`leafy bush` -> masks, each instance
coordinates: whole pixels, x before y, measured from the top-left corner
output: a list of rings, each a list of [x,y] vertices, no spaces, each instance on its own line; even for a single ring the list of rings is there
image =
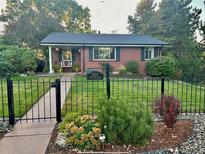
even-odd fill
[[[17,73],[23,73],[32,72],[36,70],[36,59],[35,52],[29,49],[25,48],[21,48],[14,46],[7,46],[1,45],[0,48],[0,66],[1,64],[0,72],[0,76],[2,76],[8,73],[12,74]]]
[[[174,58],[172,57],[158,57],[160,58],[155,58],[150,60],[150,61],[147,62],[146,67],[147,75],[150,76],[159,77],[161,76],[168,77],[172,78],[175,77],[176,73],[176,63]]]
[[[180,104],[178,100],[173,96],[163,96],[163,97],[159,99],[155,102],[156,106],[156,112],[160,114],[162,116],[163,116],[165,123],[168,128],[173,128],[173,127],[176,122],[177,118],[175,118],[179,115],[180,109]]]
[[[126,64],[126,68],[127,72],[134,74],[138,74],[139,70],[139,66],[137,62],[135,61],[128,61]]]
[[[80,72],[80,68],[81,69],[79,64],[74,64],[73,67],[72,67],[75,72]]]
[[[102,70],[105,74],[106,70],[106,64],[108,64],[110,68],[110,73],[114,72],[113,71],[113,68],[111,64],[109,63],[100,63],[100,64],[102,68]]]
[[[53,69],[55,73],[61,73],[62,71],[62,70],[61,66],[57,65],[53,65]]]
[[[93,149],[93,150],[97,149],[99,150],[101,146],[101,144],[99,140],[99,136],[101,133],[101,128],[100,130],[99,125],[96,120],[96,119],[89,115],[85,115],[80,117],[79,118],[78,113],[70,113],[72,114],[67,114],[64,120],[60,125],[59,127],[60,131],[64,134],[67,139],[67,141],[68,147],[72,148],[85,149]]]
[[[127,71],[125,67],[126,66],[121,66],[119,69],[119,74],[122,75],[127,73]]]
[[[153,120],[151,115],[149,112],[145,112],[141,110],[138,108],[134,108],[128,103],[130,102],[119,100],[112,99],[108,100],[103,98],[99,100],[99,107],[97,115],[98,117],[99,122],[104,134],[106,135],[106,138],[109,143],[128,144],[145,144],[147,141],[151,136],[153,132]]]

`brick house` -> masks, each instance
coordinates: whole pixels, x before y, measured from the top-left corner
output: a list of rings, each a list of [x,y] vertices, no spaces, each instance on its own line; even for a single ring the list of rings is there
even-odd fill
[[[162,50],[163,46],[168,45],[167,43],[156,39],[150,36],[144,35],[120,34],[91,34],[73,33],[57,32],[50,34],[44,39],[39,43],[44,46],[48,46],[49,50],[49,67],[50,73],[53,73],[53,65],[58,65],[62,68],[63,72],[72,71],[73,66],[77,64],[80,66],[81,73],[83,73],[88,69],[92,69],[101,70],[101,63],[109,63],[114,67],[114,71],[118,71],[119,68],[127,62],[131,60],[138,62],[139,66],[139,71],[141,74],[145,74],[145,62],[153,58],[158,57],[162,55]]]

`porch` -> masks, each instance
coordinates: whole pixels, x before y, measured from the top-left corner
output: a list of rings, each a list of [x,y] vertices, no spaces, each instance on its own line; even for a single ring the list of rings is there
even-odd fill
[[[53,47],[49,46],[49,71],[50,73],[69,72],[80,72],[81,70],[81,47],[69,46],[59,46]]]

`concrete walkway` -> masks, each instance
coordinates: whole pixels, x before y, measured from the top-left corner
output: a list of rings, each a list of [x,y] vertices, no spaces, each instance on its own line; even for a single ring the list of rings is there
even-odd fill
[[[52,119],[48,119],[44,120],[45,119],[37,120],[19,121],[15,126],[13,131],[5,135],[5,136],[0,142],[0,153],[3,154],[44,154],[48,145],[50,139],[56,123],[56,119]],[[39,102],[35,104],[31,110],[27,112],[27,113],[23,118],[40,118],[51,117],[49,116],[55,117],[56,115],[56,110],[55,105],[56,101],[55,94],[55,88],[51,88],[39,101]],[[64,101],[66,97],[66,95],[70,88],[70,82],[66,82],[64,81],[68,81],[75,75],[72,75],[68,77],[62,77],[61,80],[61,105],[63,106]]]

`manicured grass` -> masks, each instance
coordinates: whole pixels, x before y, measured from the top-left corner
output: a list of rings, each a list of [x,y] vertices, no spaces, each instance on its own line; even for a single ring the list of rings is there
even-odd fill
[[[161,79],[149,79],[145,80],[141,79],[115,78],[111,78],[111,98],[119,99],[123,99],[123,100],[137,108],[138,107],[144,108],[145,112],[148,109],[153,109],[154,105],[153,101],[157,99],[155,98],[160,98],[161,94]],[[76,77],[72,82],[72,86],[67,96],[66,102],[63,108],[63,114],[72,111],[79,111],[80,113],[93,114],[96,112],[97,103],[99,98],[107,99],[106,92],[106,80],[92,81],[91,80],[87,81],[86,78],[80,77]],[[181,112],[204,112],[204,104],[205,106],[204,99],[205,91],[204,87],[198,86],[197,85],[183,82],[179,81],[167,80],[165,82],[165,95],[174,95],[180,100],[181,104]]]
[[[22,117],[48,90],[50,86],[49,86],[52,81],[54,81],[54,77],[41,77],[33,76],[30,76],[26,77],[16,77],[10,78],[13,80],[14,100],[14,105],[15,117]],[[8,110],[7,91],[7,86],[6,79],[0,79],[0,117],[4,117],[2,116],[8,117]]]

